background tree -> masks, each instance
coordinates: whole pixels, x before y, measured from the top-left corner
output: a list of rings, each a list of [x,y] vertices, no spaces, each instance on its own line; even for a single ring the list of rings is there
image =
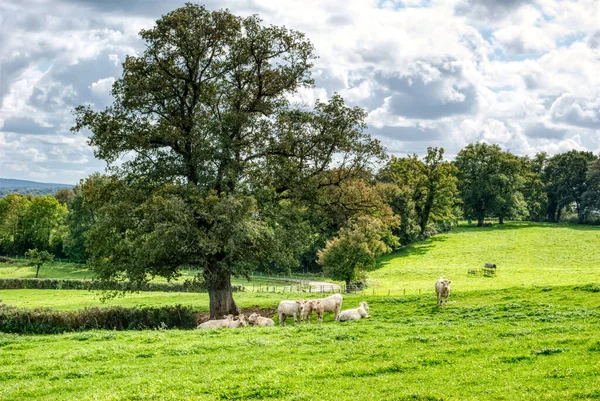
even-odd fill
[[[0,247],[4,253],[16,255],[22,255],[32,244],[32,240],[28,237],[27,220],[26,216],[31,205],[31,197],[17,194],[12,194],[0,199]]]
[[[40,251],[37,249],[29,249],[25,254],[29,259],[28,264],[26,265],[36,267],[36,273],[35,278],[38,278],[40,269],[44,264],[54,261],[54,255],[46,251]]]
[[[541,221],[545,219],[549,205],[549,202],[544,181],[544,173],[548,158],[545,152],[537,153],[532,159],[526,156],[520,158],[523,181],[523,185],[521,190],[527,209],[527,213],[531,221]]]
[[[102,194],[104,191],[104,186],[109,184],[110,178],[97,173],[95,173],[80,182],[73,190],[74,196],[69,205],[68,215],[66,220],[68,228],[68,234],[64,242],[63,249],[65,254],[74,261],[83,262],[87,261],[88,257],[86,246],[86,241],[87,233],[96,220],[96,211],[92,204],[102,202]]]
[[[30,207],[24,217],[25,234],[32,246],[41,250],[49,251],[56,255],[60,255],[62,251],[63,242],[67,234],[66,226],[67,206],[59,203],[57,199],[50,195],[32,198]]]
[[[325,274],[337,280],[345,280],[347,291],[350,291],[352,282],[365,280],[366,272],[375,268],[378,259],[381,255],[391,252],[399,243],[398,238],[392,234],[392,228],[399,223],[399,219],[389,210],[385,216],[362,215],[356,218],[348,228],[342,228],[337,236],[327,242],[325,248],[318,253],[318,263],[323,267]]]
[[[515,156],[508,152],[502,152],[498,161],[498,172],[493,178],[493,183],[496,189],[496,197],[493,203],[492,213],[499,219],[499,224],[503,224],[506,218],[520,219],[528,216],[527,205],[521,192],[524,182],[522,167],[521,161]]]
[[[70,204],[74,198],[75,196],[74,190],[70,188],[60,188],[54,195],[54,197],[58,200],[61,205],[65,205],[70,206]]]
[[[385,167],[381,169],[378,175],[380,181],[393,183],[398,186],[399,190],[391,201],[394,212],[401,216],[400,237],[404,244],[420,238],[428,237],[429,226],[437,227],[456,220],[453,212],[456,202],[457,188],[456,169],[452,164],[443,160],[444,149],[430,147],[426,156],[421,160],[415,155],[403,158],[392,157]]]
[[[587,186],[588,170],[591,163],[598,159],[590,152],[573,150],[560,154],[558,154],[549,159],[545,172],[545,176],[547,188],[547,195],[550,202],[548,217],[550,221],[559,222],[562,209],[574,203],[578,218],[578,222],[582,224],[585,220],[585,209],[582,204],[583,200],[583,195],[587,190]]]
[[[123,76],[113,86],[114,103],[104,111],[96,112],[85,106],[77,107],[75,131],[87,128],[91,130],[90,144],[97,147],[96,156],[111,163],[127,152],[132,159],[114,170],[120,179],[111,187],[109,197],[92,204],[98,209],[97,221],[88,233],[91,261],[98,276],[106,281],[124,279],[140,283],[158,274],[169,279],[177,276],[181,266],[200,266],[209,291],[211,318],[238,311],[231,293],[230,275],[245,276],[261,264],[279,265],[277,259],[287,245],[278,237],[267,204],[276,209],[285,202],[303,204],[318,191],[348,179],[349,173],[330,178],[325,173],[333,168],[343,171],[367,170],[373,158],[384,156],[380,144],[364,133],[366,113],[360,109],[347,107],[339,95],[324,103],[318,102],[313,110],[292,109],[288,100],[299,88],[312,85],[310,70],[314,58],[312,46],[302,33],[275,26],[264,27],[257,16],[241,18],[224,11],[209,12],[202,6],[187,4],[159,19],[154,28],[139,32],[147,47],[140,56],[128,56],[123,66]]]
[[[516,193],[519,189],[520,180],[518,162],[514,160],[514,156],[502,151],[498,145],[490,145],[483,143],[477,143],[468,145],[459,152],[454,163],[458,169],[457,176],[459,189],[466,218],[476,218],[479,226],[483,226],[485,216],[497,216],[502,221],[516,204],[518,200]]]
[[[587,187],[582,197],[582,206],[586,215],[595,215],[596,217],[600,217],[600,160],[596,160],[590,164],[587,175]]]

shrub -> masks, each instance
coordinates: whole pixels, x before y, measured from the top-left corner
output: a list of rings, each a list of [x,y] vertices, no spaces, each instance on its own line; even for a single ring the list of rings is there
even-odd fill
[[[114,307],[100,308],[96,307],[73,311],[58,311],[46,308],[38,309],[31,309],[19,308],[6,305],[0,305],[0,332],[26,334],[54,334],[75,331],[81,331],[97,329],[118,330],[167,329],[191,329],[197,326],[197,314],[191,308],[179,305],[173,306],[133,308]]]
[[[77,279],[56,279],[8,278],[4,278],[0,280],[0,289],[53,289],[92,290],[123,291],[143,291],[166,292],[206,292],[206,286],[201,282],[189,280],[181,283],[158,283],[152,282],[146,283],[140,286],[125,282],[107,282]],[[232,291],[243,291],[244,287],[240,285],[232,286]]]

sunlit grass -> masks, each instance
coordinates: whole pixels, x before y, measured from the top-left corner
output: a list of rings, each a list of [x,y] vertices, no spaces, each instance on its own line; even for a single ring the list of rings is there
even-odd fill
[[[425,291],[432,291],[435,280],[441,276],[451,279],[453,291],[507,288],[517,286],[565,285],[597,281],[600,273],[600,226],[581,226],[577,225],[511,222],[504,225],[479,228],[472,226],[462,225],[452,232],[436,236],[424,242],[411,245],[381,259],[380,267],[369,274],[369,283],[376,291],[385,292],[389,289],[393,293]],[[498,264],[496,278],[468,275],[470,269],[481,269],[486,262]]]
[[[586,291],[565,287],[489,290],[453,294],[447,309],[437,309],[433,294],[399,297],[346,297],[347,308],[365,298],[371,306],[372,319],[345,324],[332,322],[330,318],[323,324],[213,331],[158,331],[124,332],[97,331],[48,336],[23,336],[0,334],[0,400],[213,400],[236,399],[311,400],[557,400],[598,399],[600,395],[600,338],[597,330],[600,323],[599,293],[590,292],[596,287],[588,286]],[[273,305],[277,297],[263,294],[255,298],[239,296],[240,303],[251,302]]]

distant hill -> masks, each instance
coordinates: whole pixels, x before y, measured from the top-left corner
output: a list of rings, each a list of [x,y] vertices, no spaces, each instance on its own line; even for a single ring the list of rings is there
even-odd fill
[[[32,181],[9,179],[0,178],[0,189],[10,188],[11,189],[36,188],[71,188],[75,186],[73,185],[53,183],[44,183]]]
[[[53,194],[58,190],[64,188],[73,188],[73,185],[54,183],[45,183],[32,181],[0,178],[0,197],[2,197],[12,193],[28,194],[35,195],[42,195]]]

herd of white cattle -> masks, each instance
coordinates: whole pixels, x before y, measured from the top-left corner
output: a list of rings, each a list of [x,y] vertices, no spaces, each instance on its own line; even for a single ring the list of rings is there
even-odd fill
[[[278,312],[279,324],[284,327],[288,317],[293,317],[294,323],[301,322],[310,322],[311,315],[315,313],[320,324],[323,320],[323,313],[334,313],[334,320],[341,322],[352,320],[358,320],[371,317],[368,313],[369,309],[368,305],[365,301],[361,302],[358,308],[341,311],[343,299],[342,294],[334,294],[325,298],[313,300],[284,300],[279,303]],[[274,326],[275,322],[270,318],[261,316],[256,313],[252,313],[248,318],[243,314],[236,316],[230,314],[220,319],[210,320],[199,325],[197,329],[228,328],[236,328],[247,327],[249,323],[252,326]],[[438,307],[444,307],[447,303],[450,293],[450,286],[451,280],[444,279],[441,277],[435,282],[435,289]]]

